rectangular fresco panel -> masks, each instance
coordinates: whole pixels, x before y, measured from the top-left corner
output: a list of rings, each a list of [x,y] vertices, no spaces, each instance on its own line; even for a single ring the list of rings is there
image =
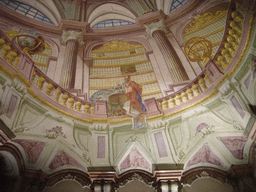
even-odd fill
[[[168,155],[166,148],[166,147],[163,136],[161,132],[156,133],[154,134],[158,150],[160,158],[161,157],[167,157]]]
[[[105,158],[105,136],[98,136],[98,158]]]
[[[235,96],[232,96],[231,101],[233,105],[238,112],[241,116],[243,118],[245,115],[245,113],[238,101]]]
[[[16,96],[12,95],[10,100],[9,105],[6,116],[10,119],[12,116],[14,112],[18,99]]]

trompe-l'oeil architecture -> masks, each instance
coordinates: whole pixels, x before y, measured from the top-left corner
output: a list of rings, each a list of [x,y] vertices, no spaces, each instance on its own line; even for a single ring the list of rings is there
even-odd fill
[[[211,1],[195,0],[65,0],[25,1],[0,0],[0,171],[0,177],[3,184],[0,191],[49,192],[83,191],[112,192],[140,191],[185,192],[199,191],[240,192],[256,191],[255,179],[256,137],[256,39],[255,0],[215,0]]]

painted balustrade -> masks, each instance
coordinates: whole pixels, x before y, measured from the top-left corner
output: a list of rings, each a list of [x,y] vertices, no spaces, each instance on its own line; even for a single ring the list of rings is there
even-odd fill
[[[44,93],[54,101],[68,108],[77,112],[82,112],[85,114],[89,115],[93,115],[93,111],[94,107],[93,108],[93,103],[86,102],[83,100],[70,93],[53,81],[48,77],[39,69],[35,66],[34,69],[32,80],[33,84]]]
[[[233,1],[230,5],[227,17],[226,25],[223,38],[222,37],[222,42],[219,47],[219,48],[214,57],[213,60],[217,65],[220,69],[221,71],[225,71],[228,67],[234,56],[239,46],[239,45],[241,38],[243,22],[243,18],[242,15],[237,8],[237,6]]]
[[[204,70],[201,74],[190,83],[178,91],[170,95],[160,99],[158,99],[157,104],[158,102],[159,109],[163,111],[171,108],[175,108],[176,106],[181,105],[191,100],[202,93],[204,91],[208,89],[208,88],[212,83],[212,82],[205,71]]]
[[[34,63],[30,57],[26,54],[22,52],[2,30],[0,30],[0,57],[6,62],[0,63],[5,67],[6,67],[10,70],[8,66],[12,66],[13,68],[12,72],[15,73],[17,72],[21,74],[47,96],[56,102],[68,108],[77,112],[82,112],[87,115],[94,115],[94,104],[83,100],[70,93],[61,87],[56,83],[48,77],[34,65]]]
[[[26,54],[22,53],[22,51],[17,47],[15,43],[14,44],[10,38],[1,30],[0,31],[0,54],[1,66],[2,66],[8,70],[13,74],[18,72],[20,74],[27,80],[30,81],[32,76],[31,73],[33,69],[34,63],[30,57]]]
[[[18,62],[20,61],[21,55],[22,53],[14,43],[5,35],[3,31],[0,31],[0,56],[5,60],[12,66],[15,68],[17,68]]]
[[[224,35],[221,42],[218,50],[212,60],[208,61],[205,66],[205,70],[196,78],[192,82],[188,84],[180,90],[174,93],[163,98],[158,99],[157,102],[160,111],[165,111],[183,104],[195,98],[208,89],[211,84],[216,84],[219,79],[223,76],[224,72],[229,66],[235,54],[238,49],[241,39],[242,35],[243,19],[242,13],[239,12],[237,4],[232,1],[229,8],[227,15],[227,19],[226,24]]]

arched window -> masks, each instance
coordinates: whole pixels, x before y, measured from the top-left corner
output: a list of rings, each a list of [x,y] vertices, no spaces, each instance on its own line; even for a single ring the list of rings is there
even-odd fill
[[[29,5],[22,3],[18,1],[8,0],[0,0],[0,3],[8,7],[9,8],[14,10],[22,14],[34,19],[45,22],[51,24],[53,24],[53,22],[46,16],[40,11],[37,9]]]
[[[116,19],[108,19],[110,20],[106,20],[98,23],[93,26],[92,28],[104,28],[111,27],[122,26],[134,24],[135,23],[129,22],[131,21],[127,21]]]
[[[172,3],[170,11],[171,12],[177,9],[181,6],[187,2],[187,0],[173,0]]]

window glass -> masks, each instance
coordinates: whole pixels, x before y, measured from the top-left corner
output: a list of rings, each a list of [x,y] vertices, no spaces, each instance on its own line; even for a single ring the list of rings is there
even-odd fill
[[[181,6],[187,2],[187,0],[173,0],[172,3],[170,11],[171,12],[177,9]]]
[[[106,20],[98,23],[93,26],[92,28],[102,28],[109,27],[122,26],[134,24],[134,23],[127,21],[115,19],[109,19],[111,20]]]
[[[18,1],[8,0],[0,0],[0,3],[8,7],[9,8],[14,10],[18,12],[31,18],[51,24],[53,24],[51,20],[41,12],[37,9],[29,5],[22,3]]]

